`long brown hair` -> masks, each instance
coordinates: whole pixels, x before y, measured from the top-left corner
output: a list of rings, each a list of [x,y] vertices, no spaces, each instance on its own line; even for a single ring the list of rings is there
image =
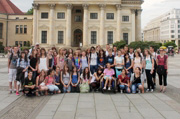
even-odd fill
[[[44,51],[45,53],[44,52],[45,58],[47,56],[46,52],[45,48],[41,48],[40,53],[41,53],[40,57],[42,57],[42,51]]]
[[[68,68],[67,74],[68,72],[69,74],[69,67],[66,65],[64,65],[63,71],[63,75],[66,74],[65,69],[66,68]]]
[[[88,69],[87,78],[88,80],[90,77],[90,71],[88,67],[86,67],[83,71],[83,77],[85,80],[86,76],[86,69]]]

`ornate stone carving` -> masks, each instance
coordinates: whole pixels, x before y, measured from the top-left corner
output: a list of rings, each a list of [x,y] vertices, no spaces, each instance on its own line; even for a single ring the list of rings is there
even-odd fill
[[[48,7],[49,5],[50,9],[54,9],[56,5],[57,4],[49,4]]]
[[[131,9],[131,13],[134,14],[136,13],[136,9]]]
[[[117,10],[121,10],[122,6],[121,8],[121,4],[116,4],[116,6]]]
[[[41,29],[48,29],[50,28],[46,25],[44,24],[38,27]]]
[[[122,31],[130,31],[130,29],[126,27],[122,28]]]
[[[100,9],[105,9],[106,5],[107,4],[99,4]]]
[[[88,9],[89,5],[90,4],[84,4],[81,6],[85,9]]]
[[[112,26],[108,26],[106,27],[105,28],[105,29],[109,29],[116,30],[116,27]]]
[[[67,8],[68,9],[72,9],[73,7],[73,5],[71,4],[65,4]]]
[[[58,29],[66,29],[66,27],[62,25],[59,25],[54,28]]]
[[[32,3],[34,4],[32,4],[33,8],[34,9],[38,9],[39,8],[39,4]]]
[[[95,25],[88,27],[88,29],[99,29],[99,27]]]

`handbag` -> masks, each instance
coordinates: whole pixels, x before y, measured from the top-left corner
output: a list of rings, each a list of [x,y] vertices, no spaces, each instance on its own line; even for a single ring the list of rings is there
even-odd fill
[[[88,82],[80,84],[80,92],[83,93],[88,93],[90,89]]]

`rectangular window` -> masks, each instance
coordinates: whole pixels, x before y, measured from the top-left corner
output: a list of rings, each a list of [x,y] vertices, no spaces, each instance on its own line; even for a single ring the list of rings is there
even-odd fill
[[[58,31],[58,44],[63,44],[64,36],[64,32],[62,31]]]
[[[122,21],[125,22],[129,22],[129,16],[122,16]]]
[[[113,31],[108,31],[108,32],[107,36],[108,34],[107,39],[108,37],[107,41],[108,39],[107,43],[109,44],[113,44]]]
[[[180,20],[178,20],[178,23],[180,23]]]
[[[27,25],[24,25],[24,34],[27,34]]]
[[[180,35],[178,35],[178,38],[180,38]]]
[[[171,35],[171,38],[174,38],[174,35]]]
[[[90,13],[90,19],[98,19],[98,14],[96,13]]]
[[[23,32],[23,25],[20,25],[20,34],[24,33]]]
[[[18,46],[18,41],[15,41],[15,46]]]
[[[178,33],[180,33],[180,30],[178,30]]]
[[[65,13],[64,12],[61,12],[57,13],[57,19],[65,19]]]
[[[42,35],[41,42],[43,43],[47,43],[47,31],[42,31]]]
[[[41,13],[41,18],[44,19],[48,19],[48,13]]]
[[[128,33],[123,33],[123,40],[126,41],[127,45],[128,43]]]
[[[18,18],[20,17],[16,17],[16,20],[20,19]]]
[[[26,18],[28,17],[24,17],[24,20],[28,19]]]
[[[114,19],[114,13],[107,13],[106,15],[106,19]]]
[[[0,23],[0,39],[2,39],[3,31],[3,25],[4,24]]]
[[[75,22],[81,22],[82,20],[81,16],[75,16]]]
[[[171,30],[171,33],[174,33],[174,30]]]
[[[178,28],[180,28],[180,25],[178,25]]]
[[[97,32],[95,31],[91,31],[91,44],[96,44],[97,38]]]
[[[24,42],[24,46],[27,46],[27,42],[25,40]]]
[[[20,48],[21,47],[23,46],[22,41],[19,41]]]
[[[19,32],[19,25],[16,25],[16,34],[20,33]]]

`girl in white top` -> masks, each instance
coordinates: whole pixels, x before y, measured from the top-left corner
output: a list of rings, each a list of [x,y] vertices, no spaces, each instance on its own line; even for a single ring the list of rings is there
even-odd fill
[[[134,63],[133,67],[135,72],[135,68],[139,67],[142,71],[143,64],[142,66],[142,59],[140,53],[137,51],[136,50],[134,57],[133,65]]]
[[[46,52],[44,48],[41,48],[41,55],[39,60],[38,69],[39,74],[43,68],[46,72],[48,69],[48,64],[46,54]]]
[[[118,51],[118,55],[115,57],[114,62],[116,72],[116,76],[117,78],[119,74],[120,75],[122,71],[124,64],[124,58],[121,56],[122,54],[120,50]]]

